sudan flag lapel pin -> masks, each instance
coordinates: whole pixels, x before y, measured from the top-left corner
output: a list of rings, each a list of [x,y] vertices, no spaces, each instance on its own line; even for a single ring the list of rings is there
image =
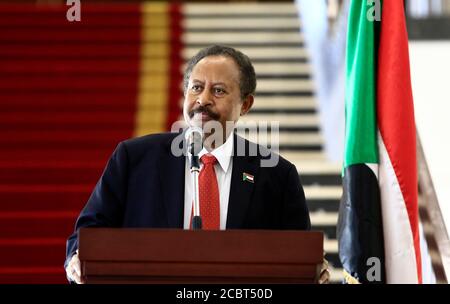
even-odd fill
[[[250,174],[244,172],[243,175],[243,181],[248,181],[246,182],[254,183],[254,176]]]

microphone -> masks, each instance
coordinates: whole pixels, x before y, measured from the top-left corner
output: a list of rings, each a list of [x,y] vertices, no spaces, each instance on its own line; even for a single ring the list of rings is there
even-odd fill
[[[191,157],[190,158],[190,168],[192,172],[193,167],[197,167],[199,169],[200,167],[198,159],[198,155],[202,149],[203,147],[203,130],[199,127],[189,127],[185,134],[185,137],[187,145],[187,150]]]
[[[198,155],[202,149],[203,145],[203,130],[199,127],[191,127],[185,132],[185,137],[190,158],[190,171],[192,175],[193,199],[193,213],[191,225],[193,230],[198,230],[202,229],[202,221],[200,215],[199,199],[198,190],[198,178],[200,167],[199,159]]]
[[[201,150],[203,146],[202,140],[203,138],[203,131],[200,127],[192,126],[194,127],[189,127],[185,133],[185,138],[187,142],[188,148],[189,153],[192,155],[197,155]]]

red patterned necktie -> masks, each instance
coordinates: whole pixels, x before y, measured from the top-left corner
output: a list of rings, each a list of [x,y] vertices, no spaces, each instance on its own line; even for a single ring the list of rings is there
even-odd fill
[[[220,213],[219,192],[216,174],[215,171],[214,166],[217,160],[212,154],[206,154],[201,157],[201,159],[203,166],[199,174],[199,193],[200,215],[202,219],[202,228],[205,230],[220,230]]]

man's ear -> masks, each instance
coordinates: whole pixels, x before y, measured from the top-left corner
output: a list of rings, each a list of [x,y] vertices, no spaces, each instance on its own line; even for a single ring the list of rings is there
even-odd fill
[[[241,109],[241,113],[240,115],[242,116],[249,112],[254,102],[254,96],[252,95],[248,95],[244,100]]]

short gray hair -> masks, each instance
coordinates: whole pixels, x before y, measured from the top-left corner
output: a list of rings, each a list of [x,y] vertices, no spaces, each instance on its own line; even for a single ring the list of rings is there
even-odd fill
[[[206,57],[213,56],[223,56],[231,58],[235,61],[239,68],[240,74],[240,87],[241,99],[243,100],[249,95],[254,95],[256,90],[256,76],[254,68],[248,56],[237,50],[231,47],[224,46],[220,45],[213,45],[202,49],[194,56],[188,61],[187,66],[184,73],[184,81],[183,85],[184,93],[186,94],[190,77],[193,69],[197,63]]]

